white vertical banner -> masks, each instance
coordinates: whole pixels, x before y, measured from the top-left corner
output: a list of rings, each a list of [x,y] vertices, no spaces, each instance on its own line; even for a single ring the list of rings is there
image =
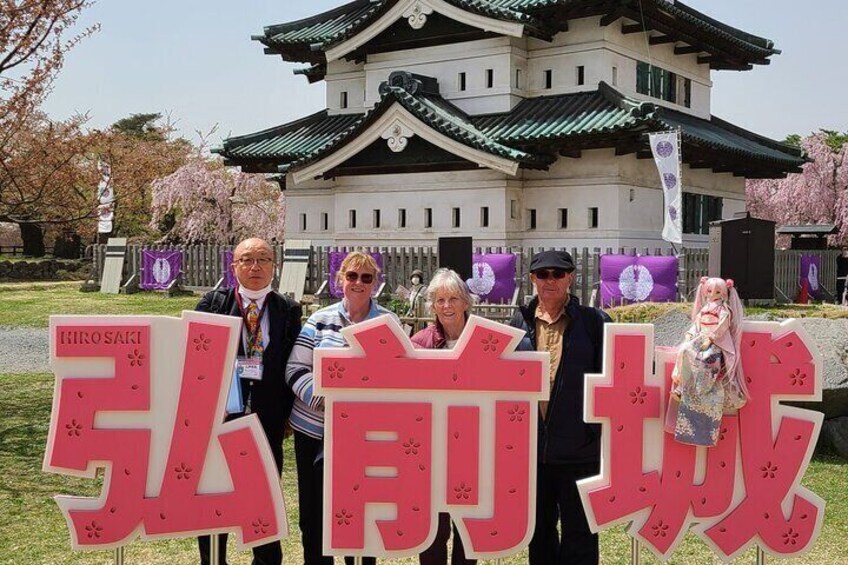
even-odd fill
[[[97,208],[98,222],[98,233],[109,233],[113,230],[114,210],[114,192],[111,177],[111,168],[109,164],[103,161],[98,161],[98,169],[102,175],[98,185],[98,204]]]
[[[661,179],[664,195],[664,224],[662,234],[663,239],[672,243],[682,244],[682,187],[680,157],[680,143],[679,132],[649,133],[651,150]]]

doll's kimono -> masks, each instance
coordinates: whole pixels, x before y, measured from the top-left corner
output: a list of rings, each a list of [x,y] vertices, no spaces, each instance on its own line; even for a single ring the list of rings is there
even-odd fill
[[[746,398],[736,377],[741,377],[741,371],[735,371],[736,375],[728,376],[728,368],[733,366],[737,354],[729,329],[731,323],[739,323],[732,319],[731,311],[723,300],[707,301],[700,311],[680,347],[677,360],[677,369],[679,373],[679,384],[672,389],[672,394],[680,400],[675,419],[672,412],[672,422],[667,422],[667,426],[672,425],[676,441],[699,446],[714,446],[718,439],[722,417],[725,412],[733,412],[745,404]]]

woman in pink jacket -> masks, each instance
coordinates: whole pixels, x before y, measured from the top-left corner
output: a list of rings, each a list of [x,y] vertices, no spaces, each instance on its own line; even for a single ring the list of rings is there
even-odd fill
[[[434,274],[427,289],[427,305],[436,318],[435,322],[415,334],[411,339],[415,346],[424,349],[434,349],[453,348],[465,327],[470,307],[474,302],[474,297],[469,292],[464,281],[455,271],[448,269],[439,269]],[[451,522],[448,513],[440,513],[437,535],[431,547],[420,555],[420,565],[447,565],[448,561],[447,543],[451,532]],[[466,559],[462,542],[455,528],[451,561],[452,565],[475,565],[475,560]]]

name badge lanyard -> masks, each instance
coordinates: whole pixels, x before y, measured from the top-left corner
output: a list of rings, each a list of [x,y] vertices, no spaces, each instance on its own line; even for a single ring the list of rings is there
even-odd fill
[[[252,357],[254,352],[261,347],[261,343],[257,343],[261,330],[261,322],[268,303],[267,298],[258,314],[255,329],[252,331],[248,322],[246,309],[244,307],[240,293],[236,292],[236,300],[248,334],[246,356],[248,357]]]

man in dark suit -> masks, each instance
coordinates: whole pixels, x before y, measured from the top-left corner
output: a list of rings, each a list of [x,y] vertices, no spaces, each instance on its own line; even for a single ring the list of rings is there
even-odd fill
[[[285,368],[291,349],[301,329],[302,306],[270,289],[275,267],[273,251],[268,243],[258,238],[250,238],[239,243],[234,252],[232,268],[238,282],[237,288],[216,290],[206,294],[197,305],[195,310],[241,317],[244,321],[239,345],[237,365],[241,376],[241,411],[229,414],[226,419],[234,419],[253,412],[258,416],[271,448],[279,472],[282,473],[284,428],[292,408],[294,397],[292,390],[285,384]],[[282,565],[282,550],[279,540],[253,548],[253,565]],[[210,565],[210,536],[199,537],[201,565]],[[220,565],[226,565],[226,534],[220,534]]]

